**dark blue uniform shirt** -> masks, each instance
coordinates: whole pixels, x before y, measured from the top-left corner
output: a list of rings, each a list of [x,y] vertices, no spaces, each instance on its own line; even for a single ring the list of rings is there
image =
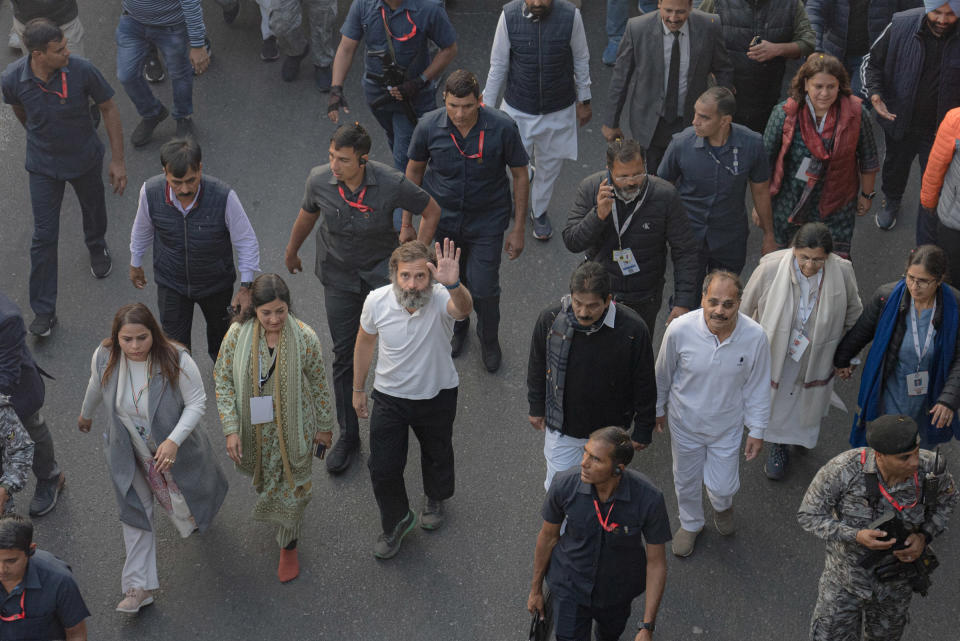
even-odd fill
[[[102,161],[104,146],[97,135],[90,112],[89,103],[91,99],[99,105],[112,98],[114,91],[97,68],[84,58],[71,55],[66,66],[54,73],[47,83],[42,83],[33,73],[26,56],[10,64],[0,78],[4,103],[12,105],[21,105],[26,112],[27,124],[26,170],[61,180],[66,180],[84,175]],[[66,95],[64,99],[63,83],[66,79]]]
[[[418,76],[429,66],[431,59],[427,41],[433,41],[441,50],[456,43],[457,35],[443,7],[431,0],[404,0],[395,11],[381,0],[353,0],[341,29],[342,35],[357,41],[363,40],[367,51],[363,84],[368,103],[386,94],[386,90],[365,77],[367,73],[381,75],[383,68],[380,58],[369,55],[370,52],[389,52],[381,7],[384,11],[389,28],[394,37],[393,47],[397,57],[396,63],[407,70],[407,79]],[[427,96],[433,105],[433,84],[419,92],[423,96]],[[415,33],[409,39],[397,40],[411,34],[416,29]]]
[[[512,200],[506,168],[526,167],[529,162],[517,125],[508,115],[495,108],[484,106],[479,109],[478,121],[465,138],[449,119],[443,106],[422,116],[414,131],[408,153],[410,160],[428,163],[422,186],[441,205],[443,218],[463,215],[461,231],[468,234],[493,235],[501,233],[508,227],[512,208]],[[481,133],[483,137],[482,156],[480,148]]]
[[[629,602],[645,590],[646,572],[645,544],[664,544],[671,540],[670,524],[662,492],[640,473],[626,469],[617,488],[607,502],[600,503],[593,485],[582,482],[579,467],[556,474],[547,494],[542,511],[543,520],[558,525],[566,518],[566,528],[553,550],[547,577],[551,590],[562,591],[583,605],[601,608]],[[594,503],[596,499],[601,514],[609,524],[616,523],[618,527],[607,533],[601,526]]]
[[[72,575],[70,568],[65,562],[45,551],[38,550],[29,559],[26,574],[23,581],[9,593],[0,584],[0,615],[8,618],[21,613],[21,595],[24,599],[22,611],[26,616],[16,621],[5,621],[0,624],[0,641],[46,641],[65,638],[65,629],[76,626],[90,615]]]
[[[697,136],[692,126],[675,135],[666,151],[657,173],[660,178],[675,183],[690,222],[690,228],[700,245],[705,240],[709,248],[716,249],[739,240],[745,244],[749,232],[745,203],[745,193],[749,182],[760,183],[770,179],[769,159],[764,149],[762,136],[742,125],[732,124],[731,133],[723,147],[713,147],[704,138]]]

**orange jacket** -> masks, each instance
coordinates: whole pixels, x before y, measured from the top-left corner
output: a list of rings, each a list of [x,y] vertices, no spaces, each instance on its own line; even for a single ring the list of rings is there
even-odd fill
[[[948,111],[939,127],[935,140],[930,152],[922,179],[920,200],[923,207],[930,209],[936,209],[943,186],[945,176],[953,159],[955,150],[960,142],[960,107]]]

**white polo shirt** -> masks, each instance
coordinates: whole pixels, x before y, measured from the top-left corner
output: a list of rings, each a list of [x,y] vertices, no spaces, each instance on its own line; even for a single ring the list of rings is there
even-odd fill
[[[667,328],[656,363],[657,391],[657,417],[668,411],[671,427],[677,426],[689,432],[718,437],[747,426],[751,437],[762,439],[770,417],[770,350],[763,328],[756,322],[739,312],[736,326],[732,334],[721,343],[708,329],[702,309],[696,309],[674,320]]]
[[[449,291],[440,283],[433,283],[431,300],[424,307],[411,314],[398,303],[391,284],[384,286],[370,292],[365,300],[359,324],[366,333],[379,335],[378,358],[375,373],[374,388],[382,393],[401,398],[420,400],[434,398],[441,390],[458,387],[459,379],[451,355],[450,344],[455,320],[447,311],[447,304],[450,299]]]

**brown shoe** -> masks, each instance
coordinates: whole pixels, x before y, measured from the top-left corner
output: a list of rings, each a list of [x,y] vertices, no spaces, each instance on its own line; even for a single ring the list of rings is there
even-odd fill
[[[715,512],[714,519],[714,523],[717,530],[721,535],[727,536],[735,533],[734,511],[732,506],[729,509],[717,512]]]
[[[688,557],[693,553],[696,540],[701,530],[694,532],[686,530],[681,527],[675,533],[672,540],[672,550],[673,554],[679,557]]]
[[[299,565],[297,549],[295,548],[291,550],[281,549],[277,573],[279,581],[283,583],[289,582],[297,577],[299,573]]]
[[[125,597],[116,607],[116,611],[129,614],[137,614],[141,608],[151,605],[154,601],[151,591],[140,588],[131,588],[127,590]]]

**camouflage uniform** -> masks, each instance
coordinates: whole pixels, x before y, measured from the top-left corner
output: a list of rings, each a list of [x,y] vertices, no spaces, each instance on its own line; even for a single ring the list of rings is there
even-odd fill
[[[847,451],[835,457],[820,469],[806,492],[798,513],[800,527],[826,540],[826,562],[819,584],[819,594],[811,622],[810,641],[884,641],[900,639],[907,620],[912,589],[906,580],[879,582],[871,570],[860,568],[859,563],[868,550],[856,542],[856,533],[894,507],[882,497],[871,505],[871,496],[867,489],[865,474],[877,473],[874,450],[865,448]],[[940,479],[937,505],[926,518],[924,503],[902,509],[900,516],[906,523],[936,538],[945,528],[949,516],[960,497],[950,473],[944,473]],[[912,479],[887,489],[894,500],[904,507],[919,499],[919,492]],[[935,457],[932,452],[921,449],[919,467],[920,484],[927,472],[934,471]],[[941,457],[941,470],[945,467]],[[865,451],[865,461],[860,460]]]
[[[0,395],[0,485],[6,488],[9,497],[3,509],[0,513],[12,511],[13,507],[13,493],[22,489],[26,483],[28,472],[31,468],[34,450],[34,445],[15,412],[9,397]]]

